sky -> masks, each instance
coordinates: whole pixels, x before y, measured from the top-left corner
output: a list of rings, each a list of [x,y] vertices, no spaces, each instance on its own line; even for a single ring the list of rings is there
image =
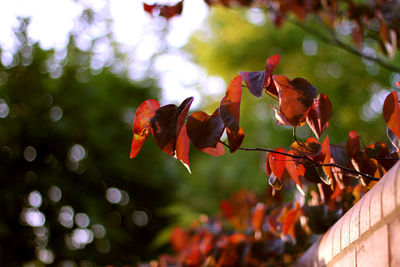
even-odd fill
[[[35,0],[0,0],[0,46],[5,52],[0,60],[6,65],[15,49],[16,40],[12,29],[18,26],[18,17],[30,17],[30,22],[27,31],[31,41],[38,41],[43,49],[63,50],[67,44],[70,32],[77,31],[77,20],[84,9],[88,7],[111,18],[113,36],[129,60],[129,76],[134,80],[141,80],[146,78],[151,57],[162,49],[162,41],[159,33],[166,22],[163,18],[153,18],[143,10],[143,1],[139,0]],[[194,107],[200,105],[201,95],[198,88],[202,87],[202,93],[216,95],[223,93],[226,85],[220,77],[208,77],[206,71],[190,61],[181,49],[188,41],[191,34],[196,30],[201,28],[208,13],[208,6],[201,0],[192,0],[184,2],[184,9],[182,15],[171,19],[168,23],[169,30],[164,39],[167,43],[169,52],[158,57],[152,62],[157,78],[162,89],[161,103],[179,103],[189,96],[195,96]],[[87,48],[91,38],[95,38],[105,33],[106,29],[99,23],[98,27],[95,27],[78,38],[78,47],[83,49]],[[100,58],[106,58],[109,52],[106,44],[102,44],[97,49]],[[158,3],[172,4],[177,1],[157,0]],[[145,3],[152,4],[156,1],[149,0]]]

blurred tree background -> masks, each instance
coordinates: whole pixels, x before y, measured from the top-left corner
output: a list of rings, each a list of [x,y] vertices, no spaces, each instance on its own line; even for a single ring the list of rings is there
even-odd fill
[[[167,242],[170,225],[175,224],[187,225],[201,213],[212,215],[218,211],[219,202],[241,188],[247,188],[261,195],[269,185],[263,168],[265,153],[239,152],[215,158],[192,149],[190,155],[192,175],[183,166],[160,151],[152,140],[147,141],[136,160],[129,160],[129,153],[132,134],[131,129],[135,109],[144,99],[161,97],[157,74],[151,71],[156,55],[150,57],[146,76],[135,81],[128,77],[129,70],[124,64],[128,53],[114,42],[108,18],[103,19],[107,30],[102,36],[90,41],[87,49],[82,49],[80,32],[71,33],[66,49],[45,50],[30,40],[26,32],[30,20],[21,20],[15,32],[18,41],[13,56],[1,50],[0,79],[0,168],[2,214],[0,218],[0,266],[38,266],[49,264],[60,266],[90,266],[110,264],[133,264],[139,261],[147,261],[168,250]],[[264,12],[258,9],[235,9],[213,8],[201,30],[197,31],[181,53],[206,70],[209,75],[220,76],[228,83],[240,71],[255,71],[264,69],[266,59],[275,53],[283,56],[276,71],[292,78],[304,77],[322,93],[327,94],[332,101],[333,115],[327,133],[333,143],[345,142],[349,130],[356,130],[366,143],[385,140],[385,126],[380,112],[384,98],[395,80],[400,80],[400,76],[364,59],[337,48],[325,44],[293,23],[286,23],[279,28],[272,25]],[[274,103],[268,98],[257,99],[244,90],[240,122],[246,137],[242,146],[274,148],[290,146],[292,130],[277,126],[270,105]],[[196,85],[201,98],[201,109],[213,112],[223,94],[207,94],[200,83]],[[96,11],[88,9],[82,13],[81,32],[96,22]],[[164,38],[169,26],[161,17],[153,22],[159,29],[160,39]],[[366,38],[363,49],[372,53],[379,53],[373,38]],[[300,138],[311,135],[310,130],[305,126],[297,130]],[[175,50],[164,46],[158,55],[167,55]],[[392,63],[400,63],[397,54]],[[346,38],[346,24],[342,35]],[[311,20],[307,26],[315,26]],[[293,198],[289,191],[287,198]]]

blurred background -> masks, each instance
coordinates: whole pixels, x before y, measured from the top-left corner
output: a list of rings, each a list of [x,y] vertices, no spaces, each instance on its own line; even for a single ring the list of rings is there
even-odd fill
[[[356,130],[365,144],[386,140],[385,126],[381,114],[383,100],[400,76],[374,63],[322,42],[316,35],[303,30],[295,21],[275,27],[263,11],[256,8],[243,9],[208,8],[203,0],[185,1],[182,15],[168,20],[146,14],[141,1],[131,0],[96,1],[92,0],[3,0],[0,12],[0,196],[0,266],[83,266],[135,264],[155,258],[161,253],[171,251],[168,244],[170,230],[173,225],[187,226],[201,214],[215,215],[220,201],[239,189],[246,188],[262,195],[268,186],[264,165],[265,154],[239,151],[216,158],[192,149],[190,155],[192,174],[181,164],[159,150],[150,137],[135,160],[129,159],[134,113],[139,104],[146,99],[155,98],[163,104],[171,103],[178,104],[188,96],[196,97],[191,110],[200,109],[210,113],[217,107],[230,80],[240,71],[256,71],[264,69],[266,58],[278,53],[282,58],[275,72],[293,78],[304,77],[332,100],[333,113],[327,133],[332,143],[344,143],[350,130]],[[258,99],[243,91],[241,122],[246,137],[242,146],[274,148],[290,146],[292,129],[276,125],[268,96]],[[367,37],[362,44],[362,52],[372,55],[380,55],[379,48],[373,37]],[[351,26],[344,22],[336,28],[344,39],[348,38]],[[305,125],[296,132],[301,139],[313,134]],[[400,65],[399,53],[389,63]],[[178,1],[157,1],[163,3],[174,3]]]

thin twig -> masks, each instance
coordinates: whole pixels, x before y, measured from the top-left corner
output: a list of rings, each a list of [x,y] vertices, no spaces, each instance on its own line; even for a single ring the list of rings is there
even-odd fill
[[[318,166],[325,167],[335,167],[343,170],[353,174],[359,175],[372,181],[379,181],[380,179],[365,173],[349,168],[343,166],[335,163],[319,163],[306,155],[294,155],[289,153],[277,151],[271,149],[263,148],[253,148],[239,147],[238,150],[249,151],[253,151],[268,152],[282,155],[290,157],[294,159],[300,159],[307,160],[314,164],[317,168]],[[229,144],[225,143],[224,141],[220,140],[219,142],[223,144],[225,147],[230,148]]]
[[[335,32],[323,23],[323,24],[332,38],[329,38],[323,34],[316,30],[301,23],[295,22],[291,20],[285,20],[289,23],[298,27],[317,38],[321,41],[328,44],[335,46],[357,56],[361,57],[374,62],[384,68],[391,71],[396,73],[400,73],[400,67],[391,64],[384,60],[384,59],[366,54],[355,48],[347,44],[339,39]]]

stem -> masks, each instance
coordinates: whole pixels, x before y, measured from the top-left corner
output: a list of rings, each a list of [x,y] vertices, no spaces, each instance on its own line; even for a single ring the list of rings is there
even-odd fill
[[[327,167],[335,167],[350,173],[359,175],[372,181],[379,181],[380,179],[365,173],[334,163],[322,163],[322,164],[317,162],[311,158],[305,155],[294,155],[284,152],[276,151],[271,149],[261,148],[253,148],[239,147],[238,150],[249,151],[256,151],[273,153],[282,155],[290,157],[294,159],[302,159],[307,160],[311,162],[316,166]],[[226,143],[224,141],[220,140],[219,142],[223,144],[225,147],[230,148],[230,146]]]

